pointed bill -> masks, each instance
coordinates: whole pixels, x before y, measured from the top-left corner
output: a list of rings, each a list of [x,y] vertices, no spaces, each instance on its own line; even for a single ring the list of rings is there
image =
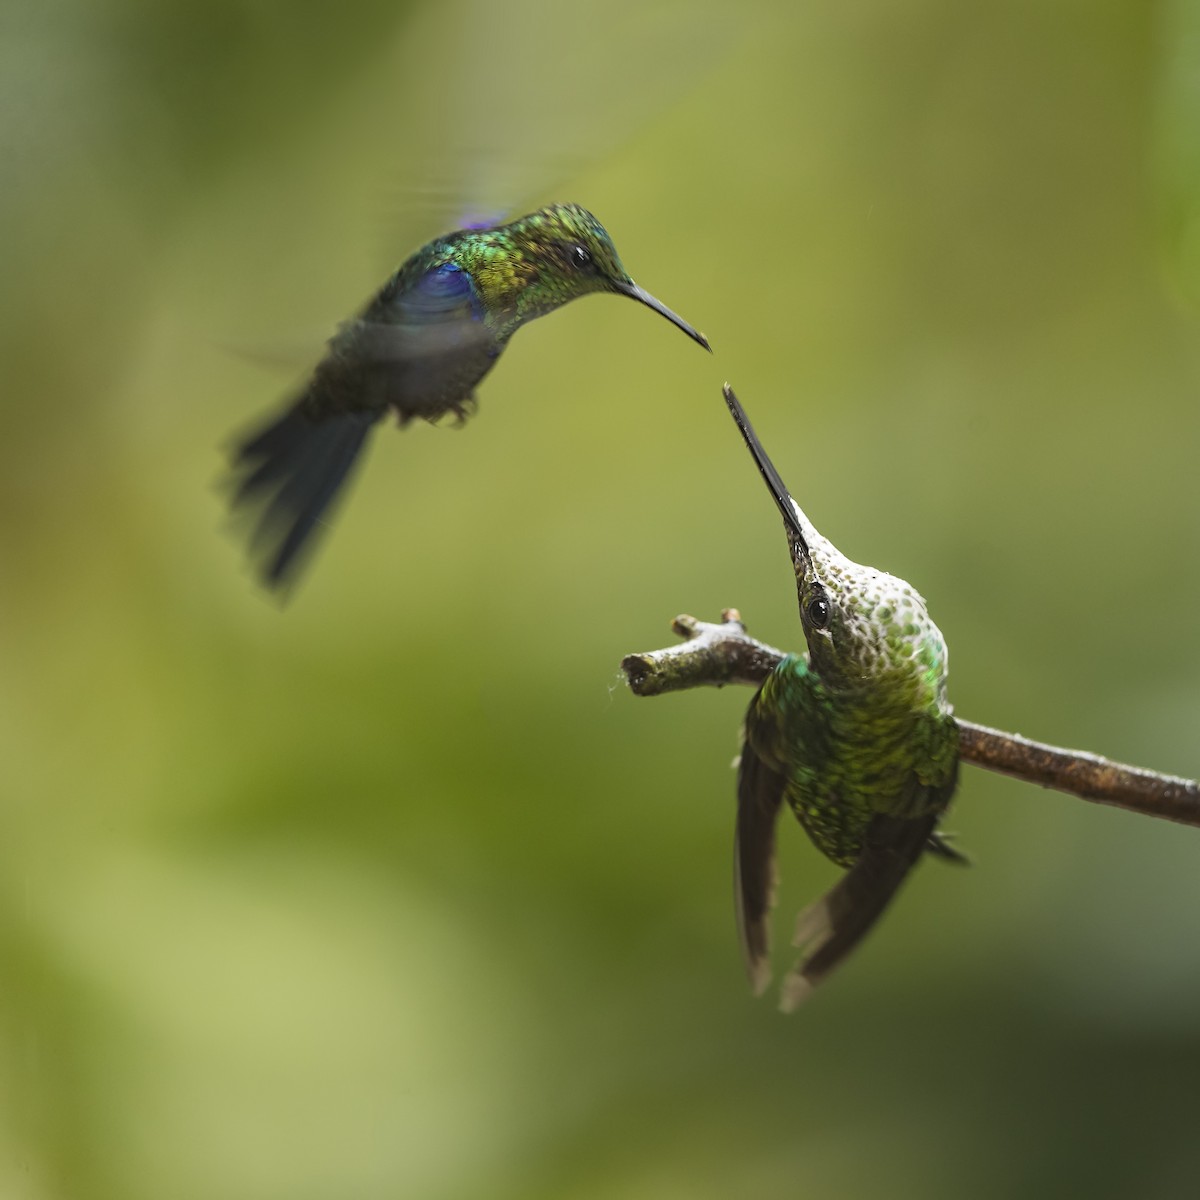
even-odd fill
[[[711,353],[711,347],[705,336],[664,305],[651,294],[630,280],[617,282],[614,285],[619,294],[625,295],[642,303],[664,317]]]
[[[724,397],[731,413],[782,515],[790,540],[807,561],[811,556],[797,512],[797,508],[778,472],[763,448],[747,416],[731,386],[727,382],[723,388]]]

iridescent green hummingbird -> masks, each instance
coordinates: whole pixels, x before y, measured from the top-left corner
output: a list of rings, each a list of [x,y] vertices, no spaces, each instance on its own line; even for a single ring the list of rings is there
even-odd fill
[[[552,205],[504,225],[465,228],[430,242],[408,258],[358,316],[340,327],[300,396],[277,417],[238,444],[233,455],[233,508],[254,514],[251,549],[266,587],[283,590],[292,582],[322,518],[349,477],[373,428],[390,411],[402,427],[418,417],[434,422],[450,412],[462,422],[475,407],[475,389],[521,326],[591,292],[625,295],[651,307],[708,350],[706,338],[630,279],[607,232],[593,215],[577,205]]]
[[[854,949],[882,913],[924,851],[957,863],[968,861],[935,830],[955,791],[958,769],[958,730],[946,697],[948,648],[919,594],[904,580],[850,561],[820,535],[787,490],[755,434],[732,389],[725,387],[725,399],[782,515],[794,566],[807,655],[786,655],[764,682],[746,712],[737,782],[735,889],[738,926],[748,973],[757,995],[770,982],[768,920],[773,898],[775,829],[781,806],[786,802],[821,853],[849,870],[827,894],[799,915],[793,943],[805,952],[782,986],[782,1008],[791,1010]]]

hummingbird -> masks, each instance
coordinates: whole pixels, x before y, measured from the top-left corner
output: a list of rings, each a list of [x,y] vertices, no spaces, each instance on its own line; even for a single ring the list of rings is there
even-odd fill
[[[467,227],[433,240],[410,256],[355,318],[341,325],[301,393],[279,413],[236,445],[232,457],[232,508],[252,515],[251,553],[266,588],[283,591],[291,584],[327,511],[354,471],[371,431],[390,412],[402,428],[418,417],[433,422],[451,413],[461,425],[476,407],[475,391],[520,326],[588,293],[607,292],[632,298],[659,313],[708,350],[706,337],[630,279],[605,228],[588,210],[573,204],[555,204],[505,224]]]
[[[787,654],[760,686],[745,715],[738,768],[735,861],[736,918],[747,972],[757,995],[770,981],[768,920],[773,901],[775,832],[778,815],[785,801],[820,852],[847,871],[836,886],[797,917],[794,942],[804,953],[783,984],[781,1007],[790,1012],[851,953],[881,915],[923,853],[964,864],[970,861],[936,830],[956,788],[959,760],[958,731],[946,694],[948,649],[921,596],[905,580],[849,560],[821,535],[789,493],[762,446],[731,387],[724,386],[725,400],[783,518],[796,579],[800,616],[808,654]]]

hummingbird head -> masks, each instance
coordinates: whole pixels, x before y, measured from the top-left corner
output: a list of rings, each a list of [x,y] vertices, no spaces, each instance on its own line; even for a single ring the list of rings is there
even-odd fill
[[[609,292],[627,296],[655,310],[708,350],[705,337],[632,280],[622,264],[608,232],[591,213],[579,205],[552,205],[491,231],[489,250],[476,272],[482,291],[492,307],[510,311],[514,327],[551,311],[572,300],[594,292]]]
[[[932,700],[944,705],[948,650],[943,637],[929,615],[924,600],[909,583],[885,572],[850,561],[815,528],[791,496],[758,439],[733,390],[725,384],[725,400],[783,517],[796,578],[801,620],[812,665],[828,683],[849,687],[889,680],[901,685],[915,703]]]

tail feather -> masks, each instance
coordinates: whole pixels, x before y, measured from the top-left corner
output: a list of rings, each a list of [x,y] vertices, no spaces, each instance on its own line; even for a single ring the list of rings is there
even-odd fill
[[[798,1007],[824,978],[850,954],[878,920],[925,849],[939,816],[936,812],[925,818],[915,819],[876,815],[868,829],[865,848],[855,863],[829,892],[799,915],[793,944],[805,949],[805,954],[783,983],[781,1006],[786,1013]]]
[[[235,506],[246,503],[259,493],[287,478],[293,471],[296,461],[303,457],[304,439],[312,434],[305,423],[291,419],[290,411],[283,419],[278,419],[238,447],[234,459],[234,469],[245,472],[238,481],[233,500]]]
[[[233,457],[233,510],[251,514],[250,552],[265,587],[282,592],[292,584],[313,545],[317,527],[355,468],[369,432],[381,414],[374,412],[353,412],[313,419],[298,404],[238,445]]]

